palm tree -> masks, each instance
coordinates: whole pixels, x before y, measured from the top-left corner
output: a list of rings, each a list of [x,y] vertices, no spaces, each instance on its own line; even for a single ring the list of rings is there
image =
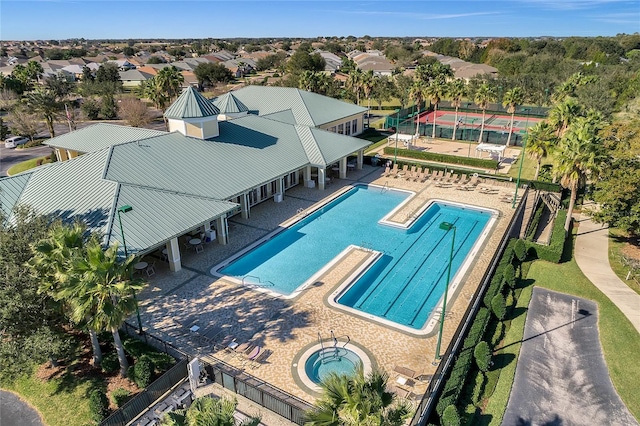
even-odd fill
[[[434,78],[425,89],[424,95],[429,98],[432,105],[434,105],[434,117],[432,133],[432,138],[435,138],[436,131],[437,111],[438,105],[447,92],[447,87],[443,78]]]
[[[86,227],[77,222],[71,225],[64,225],[58,222],[50,227],[47,238],[31,246],[33,256],[28,264],[41,281],[40,292],[47,293],[55,300],[63,303],[64,307],[73,321],[80,324],[87,324],[93,313],[89,311],[84,312],[77,309],[77,302],[68,291],[76,283],[77,277],[73,276],[72,262],[77,257],[82,255],[85,241]],[[102,354],[95,329],[88,327],[93,353],[93,365],[100,365],[102,361]]]
[[[404,400],[396,400],[395,394],[387,391],[386,386],[388,378],[386,374],[374,371],[365,377],[361,363],[353,376],[330,374],[321,384],[323,395],[316,403],[314,409],[305,414],[305,426],[379,425],[390,426],[402,426],[410,415],[412,410],[408,402]]]
[[[128,364],[118,330],[125,320],[136,308],[136,301],[132,293],[143,289],[143,282],[140,278],[132,279],[130,273],[132,265],[136,260],[134,256],[130,256],[121,263],[118,257],[118,245],[114,244],[104,251],[98,237],[92,237],[86,244],[85,258],[75,259],[71,268],[80,276],[74,287],[69,289],[76,297],[78,301],[76,308],[79,316],[81,312],[93,311],[95,315],[89,320],[89,325],[99,331],[111,331],[120,364],[120,373],[124,378],[128,368]]]
[[[452,140],[455,140],[456,136],[456,132],[458,124],[458,116],[459,108],[462,102],[462,100],[467,94],[467,87],[463,79],[456,79],[449,82],[447,88],[447,96],[451,99],[451,103],[455,108],[455,114],[454,127],[453,131]]]
[[[514,116],[518,106],[521,105],[524,100],[524,93],[521,87],[514,87],[506,92],[503,98],[502,105],[507,108],[507,112],[511,114],[509,133],[506,145],[507,147],[510,146],[510,141],[512,136],[513,130],[514,120]]]
[[[39,113],[44,119],[48,129],[51,138],[55,138],[55,130],[53,124],[57,117],[61,107],[59,102],[57,100],[55,93],[49,90],[40,88],[28,93],[24,99],[24,101],[29,108],[34,112]]]
[[[373,73],[373,70],[369,70],[361,75],[361,85],[364,95],[367,99],[368,104],[367,123],[367,127],[369,126],[370,108],[371,93],[375,85],[376,78]]]
[[[550,123],[556,130],[556,134],[558,138],[562,138],[569,127],[575,119],[583,114],[583,109],[573,98],[568,98],[563,101],[555,105],[549,112],[548,119]]]
[[[188,409],[177,410],[169,413],[162,418],[161,425],[164,426],[256,426],[260,424],[261,419],[258,417],[250,417],[240,422],[235,419],[234,415],[237,405],[237,400],[224,398],[220,399],[215,399],[209,396],[205,396],[196,399]]]
[[[359,68],[355,68],[352,72],[349,73],[346,83],[347,87],[351,89],[356,96],[356,104],[359,105],[360,95],[362,88],[362,77],[363,73]]]
[[[164,91],[158,79],[154,76],[139,86],[138,92],[141,96],[150,100],[156,108],[164,111],[169,100],[167,95]]]
[[[155,76],[160,86],[168,96],[169,100],[173,100],[180,93],[180,89],[184,81],[184,77],[175,66],[170,66],[161,69]]]
[[[586,181],[589,174],[593,172],[597,173],[600,165],[603,161],[602,148],[602,140],[599,134],[602,127],[602,122],[579,116],[569,127],[564,137],[560,141],[555,157],[554,174],[560,178],[560,182],[563,187],[571,190],[570,202],[565,223],[565,233],[568,233],[576,197],[577,191]]]
[[[480,135],[478,140],[479,144],[482,140],[485,123],[486,111],[487,108],[491,102],[495,101],[496,97],[495,93],[494,88],[487,83],[482,83],[478,88],[475,94],[474,98],[474,102],[481,108],[483,112],[482,117],[481,130]]]
[[[318,75],[315,71],[305,70],[300,75],[298,85],[299,88],[304,90],[313,92],[317,92],[319,80]]]
[[[540,122],[528,130],[526,149],[528,156],[536,161],[537,165],[534,178],[533,180],[537,180],[541,166],[542,159],[546,158],[557,142],[554,130],[547,121],[540,121]]]
[[[419,119],[420,103],[424,100],[425,96],[425,85],[423,81],[418,79],[414,81],[414,83],[411,88],[409,94],[410,99],[414,100],[416,107],[416,135],[420,134],[419,133]]]

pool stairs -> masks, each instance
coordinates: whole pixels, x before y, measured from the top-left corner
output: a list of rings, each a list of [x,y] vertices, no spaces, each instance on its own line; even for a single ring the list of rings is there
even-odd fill
[[[318,331],[318,340],[321,346],[321,349],[319,355],[322,364],[341,358],[340,352],[340,348],[345,348],[349,344],[350,340],[349,336],[345,335],[339,337],[345,339],[344,343],[340,342],[331,329],[330,336],[331,336],[327,345],[326,346],[320,333]]]
[[[275,285],[273,282],[269,281],[262,282],[260,278],[256,276],[249,275],[245,275],[242,279],[242,284],[254,287],[264,288],[269,287],[274,287]],[[258,282],[251,281],[247,279],[256,279],[257,281]]]

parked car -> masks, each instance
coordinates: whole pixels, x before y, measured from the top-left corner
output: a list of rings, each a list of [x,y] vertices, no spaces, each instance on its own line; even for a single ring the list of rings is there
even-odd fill
[[[8,138],[5,141],[5,148],[14,148],[18,146],[19,145],[23,145],[30,141],[29,140],[29,139],[25,137],[16,136]]]

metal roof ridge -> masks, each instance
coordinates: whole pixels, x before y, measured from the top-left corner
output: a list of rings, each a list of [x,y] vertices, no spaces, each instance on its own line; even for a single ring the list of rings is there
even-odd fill
[[[307,156],[310,165],[313,165],[308,151],[304,143],[302,143],[303,136],[310,136],[313,142],[312,148],[314,149],[325,164],[326,166],[326,159],[321,150],[319,146],[315,135],[313,131],[313,126],[308,126],[300,124],[296,124],[294,127],[304,151]]]
[[[116,182],[116,187],[111,208],[109,212],[108,220],[105,226],[106,231],[103,237],[103,243],[102,241],[103,246],[107,247],[109,242],[111,239],[111,235],[113,231],[113,223],[115,215],[117,203],[120,195],[121,184],[118,182]]]
[[[294,88],[301,101],[304,106],[304,110],[312,123],[313,123],[313,126],[317,126],[319,124],[315,122],[313,115],[309,112],[309,109],[301,92],[309,93],[313,93],[311,92],[307,92],[297,88]]]
[[[169,190],[165,189],[157,188],[149,186],[136,184],[126,182],[122,183],[118,182],[119,186],[129,187],[158,192],[187,197],[200,199],[219,202],[227,203],[232,205],[236,205],[238,204],[226,200],[222,200],[217,198],[209,197],[201,195],[188,193]]]

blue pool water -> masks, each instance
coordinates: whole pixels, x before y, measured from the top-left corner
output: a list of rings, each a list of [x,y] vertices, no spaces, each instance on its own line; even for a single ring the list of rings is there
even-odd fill
[[[355,371],[358,364],[361,361],[358,355],[348,349],[340,348],[335,349],[325,349],[324,353],[320,350],[313,353],[305,362],[305,372],[308,378],[315,383],[319,383],[330,374],[333,373],[340,375],[352,375]]]
[[[435,203],[417,219],[408,230],[377,223],[410,195],[406,192],[394,191],[383,191],[378,187],[357,186],[335,200],[221,269],[219,273],[241,279],[247,275],[259,278],[262,283],[270,282],[274,285],[268,289],[284,295],[291,294],[350,244],[367,247],[385,254],[337,301],[341,304],[416,329],[422,328],[444,291],[452,234],[438,228],[442,221],[454,223],[457,229],[451,277],[455,274],[491,217],[489,212]]]

